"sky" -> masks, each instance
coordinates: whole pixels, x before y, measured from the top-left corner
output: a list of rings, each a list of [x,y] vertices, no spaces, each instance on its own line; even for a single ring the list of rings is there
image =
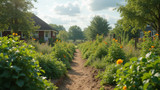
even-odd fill
[[[106,19],[108,19],[107,20],[112,28],[114,28],[114,24],[116,23],[119,18],[120,20],[120,16],[119,12],[116,11],[118,10],[113,10],[119,5],[123,5],[125,4],[124,0],[37,0],[36,4],[35,2],[33,3],[36,9],[32,9],[32,12],[47,23],[49,24],[53,24],[62,25],[68,30],[70,26],[76,25],[80,27],[81,27],[82,30],[90,25],[90,21],[92,20],[94,16],[98,15]]]

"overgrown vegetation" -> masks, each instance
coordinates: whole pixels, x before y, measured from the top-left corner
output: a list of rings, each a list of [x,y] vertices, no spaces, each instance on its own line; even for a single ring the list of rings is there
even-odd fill
[[[44,71],[39,65],[39,64],[38,60],[34,57],[36,57],[36,53],[33,46],[32,45],[28,45],[23,41],[19,40],[19,38],[18,36],[14,37],[15,36],[10,36],[10,38],[6,37],[0,37],[0,73],[1,71],[0,78],[0,89],[4,90],[11,89],[15,90],[20,89],[37,90],[52,89],[56,89],[56,88],[52,83],[48,81],[42,76],[41,77],[41,72],[45,72]]]
[[[160,79],[158,68],[160,63],[159,62],[159,57],[160,53],[159,52],[160,46],[160,42],[158,38],[158,34],[156,34],[153,38],[148,36],[150,32],[146,32],[144,37],[142,41],[137,44],[139,45],[138,49],[135,49],[134,45],[134,41],[131,39],[129,43],[127,44],[122,43],[121,45],[119,41],[114,38],[112,40],[108,38],[104,39],[103,36],[99,36],[98,34],[95,41],[90,41],[80,44],[79,47],[81,51],[83,58],[87,60],[85,65],[90,65],[96,68],[100,69],[99,73],[97,77],[101,79],[101,86],[102,84],[101,90],[104,90],[103,85],[109,84],[114,85],[116,85],[116,90],[118,90],[126,88],[130,90],[132,90],[139,89],[137,90],[145,89],[149,89],[153,88],[158,90],[159,85],[158,83]],[[136,58],[141,58],[142,59],[138,59]]]

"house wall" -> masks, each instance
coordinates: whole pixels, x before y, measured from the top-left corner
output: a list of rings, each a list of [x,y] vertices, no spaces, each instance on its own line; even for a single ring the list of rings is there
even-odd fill
[[[56,32],[51,31],[51,36],[54,40],[56,37]],[[54,35],[53,36],[53,34],[54,34]]]
[[[151,37],[152,37],[157,33],[156,30],[149,30],[151,31],[149,35]],[[144,31],[141,31],[140,34],[140,38],[143,38],[144,34]],[[148,32],[148,31],[147,30],[147,32]]]
[[[39,31],[39,40],[42,39],[44,39],[44,31]]]

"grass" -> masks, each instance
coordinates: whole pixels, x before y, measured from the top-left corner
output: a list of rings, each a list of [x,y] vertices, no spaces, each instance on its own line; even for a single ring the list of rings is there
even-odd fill
[[[34,46],[36,51],[40,53],[47,54],[49,54],[53,51],[51,46],[47,43],[41,43],[41,45],[38,41],[30,40],[28,41],[27,42],[27,43],[33,45]]]

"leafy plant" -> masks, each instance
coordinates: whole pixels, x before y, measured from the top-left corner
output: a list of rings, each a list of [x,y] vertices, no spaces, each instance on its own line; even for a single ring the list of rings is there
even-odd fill
[[[117,41],[118,40],[113,40],[113,42],[109,48],[108,49],[108,55],[106,56],[107,58],[107,62],[110,62],[115,63],[115,61],[119,59],[123,59],[125,63],[125,61],[126,57],[124,52],[122,48],[124,47],[120,45]]]
[[[0,37],[0,73],[1,71],[0,78],[0,89],[3,90],[13,89],[14,90],[26,89],[29,90],[37,90],[52,89],[56,89],[56,88],[53,84],[46,80],[45,79],[43,76],[39,76],[41,75],[41,72],[45,72],[39,66],[39,62],[34,58],[36,52],[34,51],[34,47],[30,45],[28,45],[22,41],[19,40],[19,36],[13,37],[15,36],[9,36],[12,38],[4,37]]]
[[[123,68],[119,69],[117,72],[116,79],[115,79],[117,83],[117,85],[115,89],[116,90],[121,90],[124,86],[128,88],[126,89],[133,90],[158,90],[160,86],[160,57],[155,55],[155,54],[151,52],[145,55],[147,56],[144,57],[138,58],[140,59],[134,58],[133,58],[129,61],[131,62],[126,63]]]
[[[58,61],[57,58],[55,58],[52,54],[48,54],[42,55],[43,54],[38,54],[37,53],[36,58],[39,62],[40,68],[41,66],[44,71],[45,69],[45,73],[42,73],[42,75],[48,77],[46,78],[50,78],[54,79],[59,78],[65,75],[67,71],[66,68],[66,67],[63,63],[62,61]]]

